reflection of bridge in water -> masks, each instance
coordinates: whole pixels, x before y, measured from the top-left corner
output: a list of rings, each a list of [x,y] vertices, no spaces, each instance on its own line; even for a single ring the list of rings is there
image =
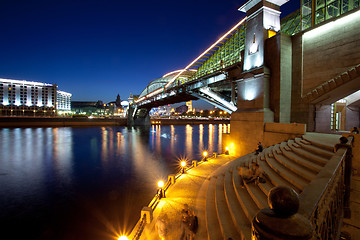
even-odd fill
[[[323,140],[316,141],[306,140],[306,132],[316,132],[331,133],[350,130],[354,126],[359,126],[360,86],[360,26],[359,1],[319,1],[303,0],[300,10],[280,20],[280,6],[288,1],[271,1],[249,0],[238,10],[246,12],[247,16],[187,66],[183,69],[165,75],[161,78],[152,81],[135,101],[129,120],[132,124],[148,124],[148,112],[152,107],[194,99],[203,99],[222,109],[231,113],[231,133],[223,135],[223,146],[229,146],[231,153],[237,156],[243,156],[252,152],[259,140],[267,149],[263,155],[250,159],[259,162],[264,171],[271,175],[270,182],[273,186],[288,185],[300,193],[304,198],[312,201],[311,212],[304,213],[312,222],[316,236],[320,239],[338,239],[340,234],[338,230],[342,217],[335,216],[338,211],[343,212],[344,191],[350,191],[347,176],[351,170],[345,157],[346,149],[333,154],[330,146],[324,146]],[[242,239],[250,239],[249,221],[254,215],[256,208],[266,207],[264,196],[269,194],[270,186],[258,186],[254,188],[245,185],[247,191],[239,189],[234,170],[228,169],[206,184],[207,192],[212,191],[204,197],[211,204],[213,210],[206,208],[206,214],[212,214],[213,218],[206,216],[206,223],[213,221],[215,228],[206,231],[214,230],[214,238],[208,234],[206,239],[228,239],[231,235],[227,230],[237,232]],[[239,214],[232,215],[230,204],[239,205],[239,203],[229,202],[227,191],[239,191],[249,195],[245,203],[237,196],[243,210],[250,209],[250,205],[255,206],[252,213],[243,213],[247,219],[246,226],[239,225]],[[354,154],[353,168],[359,168],[358,154]],[[222,211],[226,200],[230,212]],[[320,158],[323,162],[317,167],[315,162]],[[260,239],[258,234],[264,234],[256,232],[253,239]],[[229,230],[230,219],[235,228]],[[231,185],[231,181],[235,189],[228,188],[226,184]],[[259,193],[263,199],[256,198]],[[217,203],[217,196],[222,199]],[[314,192],[322,194],[314,196]],[[299,203],[307,205],[307,201]],[[241,232],[245,228],[248,233]]]

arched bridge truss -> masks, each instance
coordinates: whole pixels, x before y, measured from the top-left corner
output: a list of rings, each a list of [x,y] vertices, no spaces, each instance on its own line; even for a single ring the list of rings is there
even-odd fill
[[[235,85],[232,85],[228,71],[235,68],[242,69],[245,44],[246,24],[244,18],[187,66],[183,69],[171,72],[158,79],[153,80],[143,91],[135,102],[138,108],[150,108],[168,104],[181,102],[191,100],[202,99],[230,113],[237,110],[236,103]],[[301,8],[293,13],[281,19],[281,32],[285,33],[291,36],[307,29],[326,20],[333,18],[359,7],[359,0],[354,0],[342,1],[340,5],[340,0],[335,0],[326,5],[316,2],[312,10],[311,0],[302,1]]]

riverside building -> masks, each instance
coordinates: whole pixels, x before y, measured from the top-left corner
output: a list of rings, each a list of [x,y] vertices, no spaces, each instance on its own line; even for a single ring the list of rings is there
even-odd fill
[[[57,85],[30,81],[7,79],[0,78],[0,115],[5,116],[55,116],[58,110],[70,111],[71,95],[72,94],[57,90]]]

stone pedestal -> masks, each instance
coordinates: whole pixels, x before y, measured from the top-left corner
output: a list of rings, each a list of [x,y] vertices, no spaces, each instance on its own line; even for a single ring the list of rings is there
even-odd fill
[[[278,186],[270,190],[268,198],[268,201],[270,208],[266,208],[259,211],[253,219],[252,224],[252,240],[308,240],[312,238],[313,232],[312,226],[309,220],[303,216],[297,213],[299,206],[299,199],[297,193],[291,188],[283,186]]]
[[[144,214],[146,217],[146,223],[149,224],[150,224],[153,219],[153,211],[151,207],[143,207],[141,211],[141,218]]]

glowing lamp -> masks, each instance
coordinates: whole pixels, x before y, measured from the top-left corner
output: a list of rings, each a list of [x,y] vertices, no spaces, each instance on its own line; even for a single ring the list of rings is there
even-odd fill
[[[229,155],[229,147],[226,147],[225,150],[225,155]]]
[[[157,195],[160,200],[162,198],[165,197],[165,191],[163,190],[164,184],[164,183],[161,179],[159,182],[158,180],[158,185],[159,189],[157,191]]]
[[[205,150],[203,153],[203,160],[206,161],[207,159],[208,154]]]
[[[181,164],[181,173],[184,174],[185,173],[186,161],[181,161],[180,166]]]
[[[128,240],[128,237],[126,236],[121,236],[117,239],[120,240]]]
[[[163,188],[164,184],[164,183],[161,179],[158,183],[158,187],[161,188]]]

